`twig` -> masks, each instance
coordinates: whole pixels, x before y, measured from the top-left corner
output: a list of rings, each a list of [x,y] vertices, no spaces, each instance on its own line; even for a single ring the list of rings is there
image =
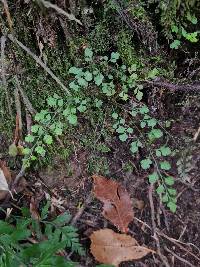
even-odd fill
[[[189,254],[193,257],[200,262],[200,258],[196,256],[196,255],[189,251],[181,245],[191,246],[190,245],[194,247],[199,251],[200,251],[200,249],[193,244],[191,243],[185,243],[179,240],[177,240],[173,238],[168,236],[161,231],[160,231],[157,227],[156,232],[160,237],[164,237],[166,239],[170,241],[175,245],[177,246],[184,251]],[[133,219],[141,223],[145,226],[150,230],[151,230],[151,227],[145,222],[141,220],[136,217]]]
[[[184,251],[189,254],[197,260],[199,261],[197,262],[200,262],[200,258],[198,257],[193,253],[189,251],[184,247],[181,245],[187,245],[187,246],[190,244],[184,243],[183,242],[170,237],[163,233],[157,229],[157,231],[156,229],[158,235],[163,237],[170,241]]]
[[[92,199],[92,195],[90,194],[89,194],[84,203],[81,207],[82,208],[79,208],[77,213],[76,214],[73,218],[71,222],[71,225],[75,225],[78,220],[79,220],[88,204],[90,203]]]
[[[141,220],[136,217],[134,217],[134,221],[135,220],[141,223],[149,229],[151,230],[151,227],[145,222]]]
[[[83,25],[80,20],[79,20],[72,14],[68,13],[56,5],[44,0],[40,0],[41,3],[47,8],[51,8],[58,12],[58,13],[63,15],[67,17],[69,20],[73,20],[77,22],[78,24],[82,26]]]
[[[18,45],[32,57],[36,62],[37,63],[54,79],[64,90],[68,95],[71,95],[70,91],[67,88],[60,80],[51,70],[50,68],[45,65],[43,61],[32,52],[31,52],[29,48],[28,48],[16,38],[11,34],[9,34],[8,37],[12,42]]]
[[[200,134],[200,127],[199,127],[195,134],[193,138],[193,141],[196,142]]]
[[[35,115],[36,111],[33,107],[26,94],[23,90],[20,84],[20,82],[17,76],[15,76],[15,80],[17,88],[21,95],[25,106],[27,110],[31,115]]]
[[[195,266],[183,258],[179,256],[175,253],[169,249],[165,246],[164,249],[168,252],[170,253],[176,258],[182,262],[190,266],[191,267],[197,267]]]
[[[12,111],[10,103],[10,99],[9,95],[8,90],[6,79],[5,72],[5,64],[4,66],[5,58],[5,50],[6,38],[7,37],[3,36],[1,38],[1,70],[2,82],[4,90],[5,90],[6,98],[7,103],[10,116],[12,117]]]
[[[164,265],[167,267],[171,267],[170,266],[166,258],[161,252],[159,239],[156,232],[155,214],[155,212],[153,200],[153,192],[154,186],[152,183],[149,188],[149,199],[151,211],[151,217],[153,232],[154,235],[153,236],[156,242],[157,250],[157,252]]]
[[[14,91],[15,100],[15,104],[17,113],[17,118],[18,122],[16,124],[15,138],[16,140],[15,139],[16,146],[18,142],[20,142],[22,135],[21,137],[22,133],[22,123],[21,106],[19,94],[17,86]]]

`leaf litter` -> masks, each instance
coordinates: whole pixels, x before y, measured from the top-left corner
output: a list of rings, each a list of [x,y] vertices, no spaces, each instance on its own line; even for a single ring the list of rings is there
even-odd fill
[[[126,190],[123,186],[115,181],[111,180],[112,179],[109,180],[101,176],[94,175],[92,178],[93,178],[94,182],[94,187],[93,191],[95,195],[99,200],[103,202],[104,206],[103,207],[103,216],[116,226],[121,232],[127,233],[128,231],[128,227],[129,223],[133,220],[134,216],[131,199]]]
[[[106,179],[105,177],[101,176],[93,175],[94,186],[93,191],[95,195],[104,205],[102,215],[107,219],[119,229],[122,232],[126,234],[117,233],[112,230],[107,228],[98,230],[93,232],[90,237],[91,243],[90,249],[92,254],[95,258],[98,261],[105,264],[109,264],[113,265],[117,267],[121,263],[127,261],[136,260],[140,259],[150,253],[155,253],[155,251],[145,247],[139,245],[136,239],[127,234],[129,229],[128,228],[129,223],[134,219],[134,215],[133,210],[131,199],[128,193],[124,187],[119,183],[110,179]]]
[[[154,253],[156,252],[143,246],[139,246],[137,241],[132,237],[126,234],[122,234],[116,233],[112,230],[106,228],[93,232],[90,237],[91,241],[91,252],[97,261],[102,262],[100,263],[110,264],[118,267],[120,263],[126,261],[137,260],[145,256],[150,253]]]
[[[9,184],[13,181],[12,180],[11,174],[7,166],[6,165],[5,161],[0,160],[0,200],[4,199],[6,196],[8,191],[12,197],[12,194],[9,188]]]

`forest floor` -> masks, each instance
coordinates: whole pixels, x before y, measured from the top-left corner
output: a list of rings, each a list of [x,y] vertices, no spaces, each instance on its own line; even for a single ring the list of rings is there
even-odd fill
[[[30,53],[20,52],[20,45],[13,48],[14,42],[8,38],[9,46],[8,50],[2,51],[1,45],[1,58],[6,55],[8,61],[1,70],[2,78],[0,91],[2,98],[1,106],[0,139],[0,159],[8,165],[14,181],[19,173],[23,171],[18,182],[13,191],[14,198],[8,197],[1,197],[1,208],[7,211],[10,209],[13,216],[21,215],[21,207],[30,207],[33,200],[38,213],[47,199],[51,199],[51,216],[56,216],[66,211],[70,213],[72,217],[71,224],[77,227],[80,241],[86,251],[86,256],[79,256],[70,253],[70,260],[79,262],[79,266],[94,267],[97,263],[90,251],[90,235],[99,229],[108,228],[116,231],[116,227],[102,215],[102,204],[95,198],[92,175],[101,175],[122,184],[130,196],[135,218],[129,225],[129,233],[142,245],[156,251],[156,254],[149,254],[145,257],[136,261],[125,262],[120,265],[126,267],[158,267],[162,266],[173,267],[200,266],[200,163],[200,132],[199,127],[200,119],[200,92],[187,90],[171,90],[164,86],[165,77],[160,80],[155,76],[149,83],[145,81],[143,87],[144,96],[140,103],[147,105],[154,117],[163,125],[170,122],[164,131],[167,137],[163,140],[157,142],[156,145],[169,143],[172,152],[170,175],[174,177],[175,183],[174,188],[177,192],[177,205],[176,212],[171,212],[160,199],[156,192],[156,186],[148,182],[149,170],[142,169],[139,162],[146,156],[145,152],[139,150],[138,154],[133,156],[130,152],[130,142],[121,142],[117,133],[112,130],[111,119],[106,115],[118,105],[126,109],[135,102],[139,102],[131,92],[129,102],[104,97],[100,98],[104,101],[101,111],[96,112],[93,106],[89,108],[89,113],[85,115],[81,113],[78,119],[80,123],[76,128],[67,128],[59,138],[55,137],[55,144],[47,148],[46,156],[40,158],[25,170],[22,170],[22,155],[9,155],[9,148],[11,144],[19,145],[30,147],[25,140],[25,136],[29,133],[30,125],[34,124],[34,119],[27,115],[27,100],[20,96],[23,128],[19,135],[19,124],[15,118],[19,111],[15,95],[12,90],[17,84],[13,81],[18,75],[22,87],[33,109],[39,111],[46,108],[46,98],[56,93],[63,95],[63,91],[59,89],[59,85],[48,71],[47,66],[41,68],[41,62],[47,59],[50,68],[65,85],[68,83],[68,67],[74,64],[82,62],[82,53],[88,45],[84,37],[84,31],[78,34],[80,39],[78,44],[67,45],[66,53],[60,53],[54,48],[46,53],[43,33],[39,32],[44,22],[42,19],[36,35],[30,26],[32,37],[38,46],[35,53],[37,59],[30,59]],[[178,83],[188,70],[177,59],[177,66],[172,83]],[[9,107],[3,93],[5,84],[9,92],[13,118],[9,118]],[[95,88],[91,87],[87,92],[87,96],[96,94]],[[176,57],[170,53],[165,58],[172,62]],[[127,117],[130,123],[130,118],[121,110],[122,116]],[[94,64],[100,66],[99,57]],[[2,211],[0,219],[5,219],[5,215]],[[34,49],[26,43],[29,51]],[[50,36],[55,36],[50,29]],[[14,16],[11,6],[11,17]],[[171,65],[166,71],[167,76]],[[140,70],[145,71],[143,65]],[[3,81],[5,75],[7,82]],[[163,86],[158,85],[160,81]],[[70,52],[74,49],[75,53]]]

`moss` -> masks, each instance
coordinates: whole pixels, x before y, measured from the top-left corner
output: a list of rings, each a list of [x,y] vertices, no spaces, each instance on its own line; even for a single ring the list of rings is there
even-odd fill
[[[118,35],[117,38],[117,47],[121,57],[123,61],[126,65],[130,66],[133,64],[138,64],[140,61],[138,57],[137,53],[134,46],[130,32],[127,30],[121,30]]]
[[[105,53],[110,49],[112,41],[112,35],[110,35],[107,25],[106,26],[107,22],[105,21],[103,21],[98,24],[90,34],[88,40],[91,45],[91,46],[96,53],[104,54]]]
[[[129,11],[130,13],[133,17],[145,22],[149,19],[148,18],[146,11],[142,5],[142,4],[140,1],[138,4],[138,2],[134,4],[133,3],[132,7],[129,8]]]

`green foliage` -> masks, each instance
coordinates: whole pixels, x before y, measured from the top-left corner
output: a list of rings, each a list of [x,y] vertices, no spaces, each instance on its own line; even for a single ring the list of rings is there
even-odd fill
[[[141,160],[141,163],[140,161],[142,169],[146,170],[149,169],[152,163],[152,160],[148,158],[147,159]]]
[[[180,27],[184,25],[188,27],[190,27],[197,24],[197,19],[195,15],[195,14],[198,10],[199,6],[199,2],[196,0],[193,1],[189,0],[185,0],[181,1],[175,0],[170,1],[170,2],[166,0],[158,1],[160,0],[154,0],[154,2],[158,4],[157,5],[156,12],[160,14],[160,23],[162,26],[164,30],[163,31],[168,40],[172,38],[171,31],[173,28],[173,32],[178,32],[178,27]],[[153,2],[150,0],[148,0],[149,4]]]
[[[190,33],[186,31],[185,27],[181,25],[181,26],[178,27],[177,25],[173,25],[172,24],[171,29],[172,34],[176,36],[176,39],[170,44],[170,48],[174,49],[178,49],[181,45],[181,43],[180,39],[183,38],[188,41],[192,43],[194,43],[198,42],[198,33],[200,32],[195,31]],[[197,24],[197,19],[193,14],[192,18],[191,15],[189,15],[187,16],[191,19],[189,21],[193,24]]]
[[[32,133],[25,138],[26,142],[31,145],[24,150],[25,156],[24,162],[29,166],[31,162],[39,157],[44,157],[47,151],[48,147],[52,145],[55,139],[66,131],[70,130],[74,131],[74,127],[79,125],[79,119],[82,115],[93,123],[94,115],[100,116],[102,107],[103,109],[107,102],[114,103],[113,107],[108,115],[112,123],[111,132],[118,136],[119,140],[130,147],[130,152],[134,158],[142,149],[145,153],[143,158],[140,162],[140,166],[143,171],[148,172],[154,167],[157,171],[150,174],[149,179],[150,183],[154,182],[161,186],[157,191],[162,200],[164,195],[169,194],[164,199],[168,198],[166,204],[170,207],[172,206],[167,204],[174,202],[175,196],[171,197],[170,192],[173,184],[168,177],[170,177],[167,172],[172,168],[167,158],[171,155],[171,150],[169,146],[163,144],[165,137],[164,133],[159,124],[158,120],[151,116],[150,110],[146,105],[142,103],[143,95],[143,88],[141,81],[140,70],[137,63],[128,66],[120,63],[120,54],[113,51],[109,57],[105,56],[99,57],[97,65],[95,62],[95,57],[91,48],[86,48],[84,52],[84,61],[81,67],[73,66],[69,68],[69,87],[71,92],[71,96],[61,97],[56,94],[48,97],[46,109],[42,110],[34,116],[36,124],[32,126]],[[92,169],[96,172],[100,172],[108,173],[108,165],[102,157],[102,161],[95,165]],[[104,144],[99,144],[95,149],[102,153],[106,153],[111,150]],[[154,68],[147,74],[147,79],[154,79],[158,73],[158,69]],[[124,115],[123,109],[119,102],[125,102],[129,108],[126,111],[126,115]],[[97,161],[91,159],[91,164]],[[130,105],[130,99],[132,104]]]
[[[31,218],[29,210],[22,208],[23,213],[23,217],[14,217],[7,222],[0,220],[0,266],[4,267],[23,266],[30,266],[37,267],[50,266],[73,267],[77,266],[74,262],[67,260],[63,257],[59,256],[58,252],[64,249],[68,249],[71,251],[80,255],[84,255],[84,251],[79,242],[77,231],[77,229],[68,224],[71,217],[67,212],[60,215],[55,219],[50,221],[46,220],[48,216],[49,202],[43,208],[41,212],[41,219],[37,220]],[[32,237],[36,242],[32,243],[29,241]]]

